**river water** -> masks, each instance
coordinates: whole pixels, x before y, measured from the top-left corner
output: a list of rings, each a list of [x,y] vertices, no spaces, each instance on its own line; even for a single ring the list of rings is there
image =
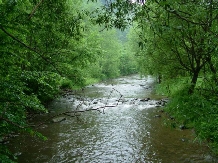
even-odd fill
[[[47,119],[52,115],[56,115],[65,112],[69,114],[62,114],[59,116],[67,119],[58,123],[46,123],[40,126],[37,130],[46,136],[49,139],[45,141],[38,139],[23,135],[13,139],[10,145],[11,150],[16,154],[20,163],[89,163],[207,163],[216,162],[211,156],[207,147],[203,144],[200,145],[194,141],[194,132],[191,130],[186,130],[172,129],[164,125],[165,120],[163,117],[163,113],[159,112],[160,108],[157,108],[157,101],[163,98],[154,94],[152,90],[154,80],[149,76],[141,79],[137,74],[132,76],[115,79],[110,81],[89,86],[80,91],[74,92],[70,92],[64,96],[53,101],[49,107],[49,114],[36,117],[38,122]],[[141,99],[151,98],[148,100]]]

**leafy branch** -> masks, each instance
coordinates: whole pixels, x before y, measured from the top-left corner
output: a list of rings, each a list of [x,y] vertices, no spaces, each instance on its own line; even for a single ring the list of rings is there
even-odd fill
[[[30,20],[31,18],[35,12],[39,7],[40,5],[43,1],[44,0],[41,0],[34,8],[31,13],[29,17]]]
[[[44,61],[52,66],[53,66],[53,69],[54,67],[56,71],[60,74],[62,74],[59,70],[58,71],[56,67],[53,62],[52,64],[51,61],[47,58],[42,55],[43,53],[37,49],[30,46],[26,44],[10,33],[1,25],[0,24],[0,29],[7,35],[20,44],[26,48],[34,52],[39,55],[39,57],[43,59]]]

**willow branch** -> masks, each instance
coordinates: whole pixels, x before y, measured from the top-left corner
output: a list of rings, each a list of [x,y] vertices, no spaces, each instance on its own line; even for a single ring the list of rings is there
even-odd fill
[[[24,127],[6,118],[0,117],[0,121],[1,120],[5,121],[17,127],[23,129],[27,127]]]
[[[43,59],[46,63],[48,63],[53,66],[53,67],[59,74],[63,74],[58,70],[57,69],[55,65],[53,65],[53,63],[48,60],[50,59],[48,59],[41,54],[43,52],[41,52],[35,48],[29,46],[17,38],[13,35],[8,32],[8,31],[3,28],[4,27],[0,25],[0,29],[7,35],[20,44],[26,48],[34,52],[39,55],[39,57]]]
[[[30,20],[31,18],[35,12],[39,7],[40,5],[43,1],[44,0],[41,0],[34,8],[31,13],[29,17]]]

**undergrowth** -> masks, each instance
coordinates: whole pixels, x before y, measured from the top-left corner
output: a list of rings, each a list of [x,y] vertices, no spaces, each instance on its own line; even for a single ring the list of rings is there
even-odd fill
[[[182,125],[188,128],[194,128],[196,135],[196,140],[200,141],[200,142],[204,141],[208,142],[211,149],[215,154],[218,154],[218,99],[216,91],[206,88],[202,86],[202,80],[200,79],[193,94],[188,94],[188,90],[189,86],[188,78],[179,78],[175,80],[170,80],[161,84],[157,86],[156,90],[158,93],[166,95],[170,97],[170,101],[166,107],[165,106],[165,111],[170,115],[171,119],[175,119],[172,122],[174,127],[177,126]]]

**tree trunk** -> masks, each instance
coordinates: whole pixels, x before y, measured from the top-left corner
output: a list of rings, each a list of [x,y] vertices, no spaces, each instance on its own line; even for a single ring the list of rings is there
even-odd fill
[[[210,69],[213,74],[213,79],[216,84],[218,84],[217,73],[216,69],[212,62],[211,63],[211,58],[208,62],[210,67]]]
[[[189,88],[188,92],[189,94],[193,94],[194,92],[194,91],[197,81],[200,70],[195,70],[197,71],[194,71],[191,82],[191,86]]]
[[[162,75],[160,74],[158,74],[158,83],[159,85],[162,81]]]

